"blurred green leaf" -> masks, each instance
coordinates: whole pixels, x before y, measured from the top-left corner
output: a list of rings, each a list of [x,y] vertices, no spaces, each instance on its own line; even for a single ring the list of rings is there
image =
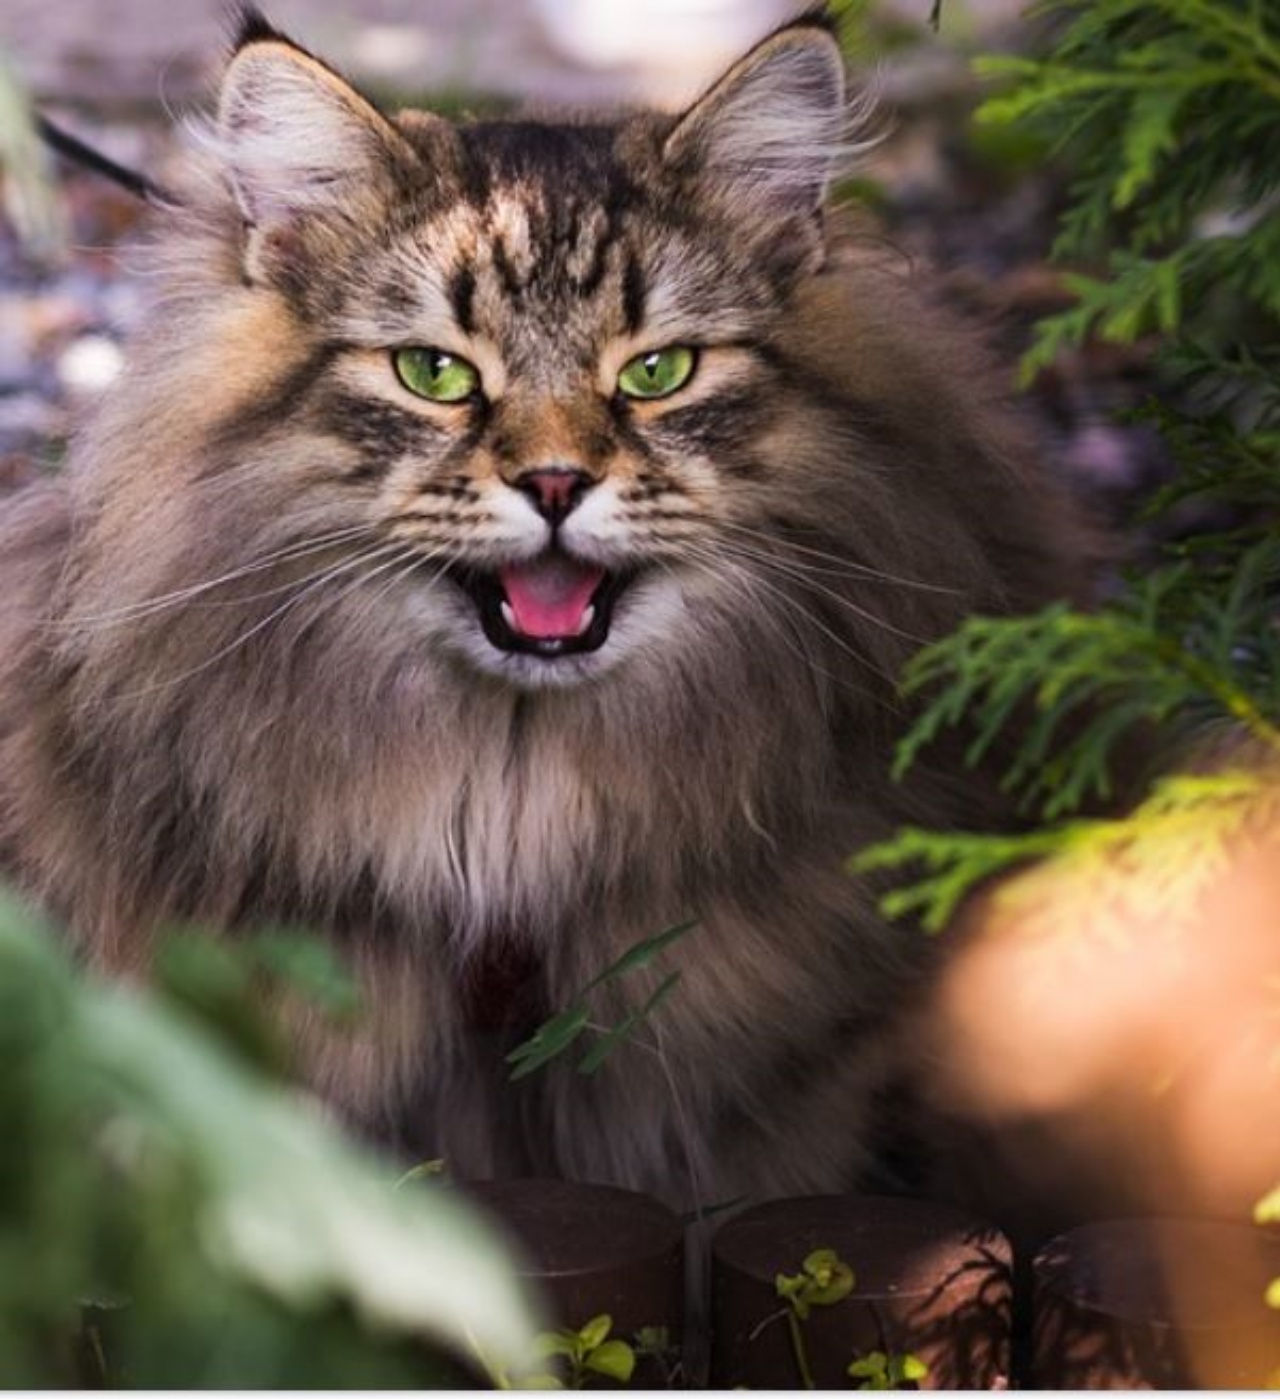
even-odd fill
[[[601,1314],[594,1317],[582,1326],[577,1333],[583,1352],[592,1350],[604,1343],[612,1328],[612,1317],[607,1314]]]
[[[51,934],[18,904],[0,898],[0,1140],[0,1347],[6,1383],[20,1387],[75,1387],[82,1374],[106,1372],[112,1383],[151,1387],[374,1386],[457,1382],[461,1371],[443,1357],[487,1353],[505,1363],[527,1351],[536,1319],[498,1240],[449,1192],[394,1192],[388,1169],[349,1143],[293,1094],[231,1054],[189,1014],[138,988],[103,984],[73,968]],[[79,1351],[72,1343],[83,1298],[115,1299],[87,1323]]]
[[[67,237],[65,216],[51,177],[50,161],[33,124],[28,97],[14,70],[0,51],[0,173],[3,177],[3,207],[20,239],[35,255],[45,258],[59,257],[65,252]]]
[[[635,1369],[636,1359],[634,1351],[626,1342],[617,1339],[604,1342],[591,1350],[583,1360],[586,1369],[611,1379],[621,1384],[628,1384]]]

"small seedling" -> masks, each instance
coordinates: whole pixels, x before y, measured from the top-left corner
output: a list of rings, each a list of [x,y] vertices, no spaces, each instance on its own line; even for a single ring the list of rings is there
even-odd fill
[[[775,1291],[786,1306],[763,1321],[752,1334],[752,1340],[763,1327],[782,1317],[787,1320],[792,1351],[803,1387],[809,1390],[815,1389],[802,1323],[807,1320],[813,1308],[832,1305],[848,1297],[855,1285],[855,1277],[851,1268],[832,1249],[820,1249],[810,1253],[803,1261],[800,1271],[793,1275],[778,1273],[775,1278]]]
[[[606,1313],[588,1320],[579,1330],[567,1329],[540,1333],[534,1341],[534,1359],[541,1362],[560,1362],[564,1371],[563,1375],[554,1373],[550,1368],[521,1378],[515,1387],[529,1389],[582,1389],[593,1376],[600,1376],[624,1385],[630,1381],[636,1362],[636,1352],[626,1341],[610,1337],[612,1318]]]
[[[928,1366],[917,1357],[908,1353],[899,1355],[876,1350],[852,1361],[846,1370],[849,1377],[860,1382],[856,1386],[861,1390],[895,1390],[916,1386],[929,1375]]]
[[[679,1346],[672,1342],[668,1328],[664,1326],[641,1327],[632,1336],[633,1347],[637,1361],[648,1360],[659,1370],[666,1388],[686,1388],[684,1381],[684,1369]]]
[[[812,1307],[831,1305],[849,1295],[856,1283],[852,1269],[840,1259],[833,1249],[820,1249],[809,1254],[802,1263],[801,1271],[794,1275],[777,1274],[775,1280],[777,1295],[788,1303],[795,1315],[806,1320]]]

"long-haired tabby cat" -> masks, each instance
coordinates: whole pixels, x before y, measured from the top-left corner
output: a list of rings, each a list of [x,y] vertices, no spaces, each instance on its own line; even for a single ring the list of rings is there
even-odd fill
[[[844,1187],[869,1165],[877,1100],[904,1065],[897,1018],[930,968],[924,938],[880,921],[872,893],[843,869],[850,852],[902,823],[1002,820],[988,783],[938,759],[901,789],[888,780],[888,756],[903,719],[894,682],[906,657],[969,613],[1032,607],[1080,589],[1073,509],[1041,476],[982,356],[930,306],[903,263],[839,233],[824,205],[847,125],[841,54],[826,22],[810,14],[762,41],[680,116],[454,123],[425,111],[382,114],[326,65],[250,13],[223,78],[215,120],[188,154],[154,232],[155,300],[121,380],[75,447],[69,469],[0,508],[0,856],[9,879],[65,922],[92,960],[126,975],[144,969],[156,931],[179,921],[235,932],[281,922],[324,930],[365,987],[367,1015],[350,1031],[299,1021],[311,1081],[349,1116],[469,1175],[550,1172],[647,1188],[680,1203]],[[561,1063],[513,1086],[501,1054],[636,942],[688,918],[698,923],[664,958],[683,978],[641,1035],[590,1078]],[[649,970],[597,991],[592,1008],[612,1024],[654,985]]]

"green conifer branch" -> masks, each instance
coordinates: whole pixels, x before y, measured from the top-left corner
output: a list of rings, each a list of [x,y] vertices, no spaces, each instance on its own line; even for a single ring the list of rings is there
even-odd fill
[[[1198,896],[1224,865],[1233,842],[1247,828],[1265,829],[1280,817],[1280,754],[1275,762],[1256,768],[1231,768],[1213,774],[1178,774],[1161,779],[1133,812],[1118,818],[1079,818],[1014,834],[954,833],[905,827],[888,840],[865,848],[849,861],[850,872],[862,875],[905,874],[910,880],[881,896],[880,907],[889,919],[916,919],[924,931],[937,934],[949,925],[963,901],[992,878],[1051,857],[1053,875],[1071,874],[1071,880],[1057,879],[1050,897],[1043,897],[1033,871],[1000,890],[1006,908],[1043,928],[1077,933],[1097,920],[1126,911],[1139,895],[1144,916],[1176,921],[1189,915]]]

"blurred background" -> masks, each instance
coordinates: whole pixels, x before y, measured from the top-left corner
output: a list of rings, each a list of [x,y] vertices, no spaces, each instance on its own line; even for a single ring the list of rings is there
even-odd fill
[[[592,104],[607,100],[679,102],[738,52],[806,5],[806,0],[650,0],[641,6],[624,0],[344,0],[271,0],[261,6],[271,20],[323,54],[333,55],[350,75],[371,86],[411,92],[461,90],[533,100]],[[0,10],[0,35],[40,97],[96,102],[110,107],[196,101],[204,94],[224,47],[232,6],[217,0],[70,0],[53,6],[45,0],[8,0]],[[947,6],[943,20],[953,32],[990,31],[1008,23],[1020,7],[1012,0],[968,0]],[[881,18],[908,29],[924,27],[929,0],[881,0]]]
[[[945,0],[936,32],[930,23],[931,0],[837,0],[855,85],[876,88],[883,138],[843,196],[860,203],[902,251],[946,268],[948,295],[985,318],[1013,364],[1036,317],[1068,305],[1058,272],[1045,265],[1065,183],[1038,147],[970,127],[968,118],[981,93],[969,63],[974,53],[1042,48],[1043,29],[1021,15],[1017,0]],[[642,103],[677,108],[769,29],[807,6],[801,0],[417,0],[267,0],[268,17],[388,105],[433,105],[455,113],[517,106],[591,108]],[[22,247],[0,219],[0,486],[57,461],[78,412],[118,372],[121,340],[140,313],[141,283],[124,275],[142,206],[100,177],[58,161],[49,168],[58,190],[48,214],[58,224],[42,252]],[[41,110],[124,165],[157,172],[174,150],[174,125],[209,106],[234,24],[232,4],[212,0],[6,0],[0,7],[0,56]],[[1144,429],[1116,429],[1111,412],[1133,401],[1132,375],[1142,376],[1145,351],[1093,345],[1040,376],[1030,401],[1058,463],[1111,510],[1160,470],[1159,448]]]

